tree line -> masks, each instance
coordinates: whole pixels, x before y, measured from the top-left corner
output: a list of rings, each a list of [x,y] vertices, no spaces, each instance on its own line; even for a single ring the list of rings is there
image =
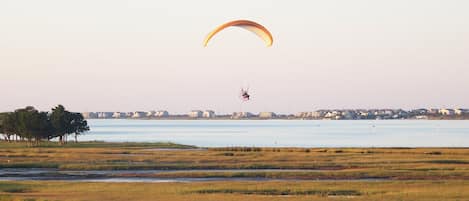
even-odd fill
[[[3,134],[5,140],[9,142],[17,140],[29,142],[30,145],[38,144],[42,141],[49,141],[56,138],[61,145],[67,142],[67,136],[74,135],[75,141],[77,141],[77,136],[89,130],[89,126],[81,113],[75,113],[67,111],[64,106],[59,105],[55,107],[49,112],[39,111],[33,107],[29,106],[24,108],[18,109],[13,112],[4,113],[0,114],[0,134]]]

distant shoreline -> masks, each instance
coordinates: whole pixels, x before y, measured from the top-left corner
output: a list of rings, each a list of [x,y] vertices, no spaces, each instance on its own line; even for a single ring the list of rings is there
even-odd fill
[[[195,120],[193,121],[202,120],[234,120],[232,121],[241,120],[239,121],[248,120],[260,120],[258,121],[267,120],[303,120],[307,121],[308,120],[331,121],[352,121],[375,120],[390,120],[388,121],[397,120],[469,120],[469,117],[465,116],[463,117],[441,117],[419,118],[414,118],[392,119],[330,119],[322,118],[324,119],[304,118],[217,118],[219,117],[211,118],[188,118],[190,117],[180,118],[177,117],[173,118],[87,118],[87,120]]]
[[[412,110],[392,109],[338,109],[336,110],[319,110],[308,112],[301,112],[294,114],[278,114],[274,112],[260,112],[256,114],[249,112],[234,112],[230,114],[225,113],[217,114],[212,110],[193,110],[186,114],[172,114],[165,110],[154,111],[118,112],[82,112],[83,116],[87,119],[147,119],[170,120],[197,120],[201,119],[214,120],[269,120],[273,119],[288,120],[394,120],[402,120],[406,119],[415,120],[469,120],[469,109],[416,109]]]

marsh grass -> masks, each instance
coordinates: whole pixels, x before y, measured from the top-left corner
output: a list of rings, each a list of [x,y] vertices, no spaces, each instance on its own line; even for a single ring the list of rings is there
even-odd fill
[[[444,164],[469,164],[469,161],[461,160],[452,160],[448,159],[446,160],[434,160],[426,161],[429,163]]]
[[[96,183],[44,181],[38,182],[0,182],[1,184],[18,185],[31,185],[31,192],[19,193],[8,193],[0,192],[0,196],[7,196],[15,201],[30,198],[38,200],[59,200],[63,201],[70,200],[102,200],[125,201],[130,200],[149,201],[153,200],[184,201],[202,200],[207,201],[237,201],[241,200],[258,201],[332,201],[343,200],[366,201],[417,201],[421,200],[428,201],[465,201],[469,196],[467,189],[469,181],[461,180],[444,181],[402,181],[380,182],[342,182],[286,181],[256,182],[222,182],[170,183]]]
[[[184,171],[139,175],[126,174],[120,176],[137,177],[177,178],[183,177],[200,178],[220,177],[225,178],[254,178],[287,179],[287,181],[262,181],[238,182],[234,181],[214,182],[154,184],[150,183],[83,183],[47,181],[25,182],[0,182],[0,199],[17,201],[25,199],[48,200],[158,200],[190,201],[197,200],[220,201],[248,200],[252,201],[313,200],[323,201],[328,200],[350,200],[363,201],[386,200],[465,201],[469,196],[469,148],[463,148],[259,148],[239,147],[196,149],[190,146],[178,145],[170,143],[111,143],[95,142],[71,143],[61,146],[53,144],[30,148],[23,144],[0,142],[0,168],[56,168],[62,170],[188,170]],[[266,171],[265,169],[283,169],[287,171]],[[235,172],[222,171],[226,169],[239,169]],[[264,171],[242,171],[246,169],[253,170],[264,169]],[[377,179],[373,181],[364,181],[360,179]],[[214,169],[218,171],[203,171]]]
[[[190,146],[176,145],[169,143],[114,143],[92,142],[69,143],[63,147],[39,147],[29,148],[24,145],[12,143],[0,142],[0,168],[56,168],[62,170],[164,170],[243,169],[280,169],[315,170],[319,172],[298,171],[294,172],[232,173],[200,173],[188,172],[151,175],[157,177],[248,177],[281,178],[324,179],[388,178],[393,179],[469,179],[469,149],[459,148],[452,149],[448,148],[260,148],[238,147],[199,149],[194,149]],[[168,147],[180,147],[174,149]]]
[[[122,142],[114,143],[110,142],[94,141],[89,141],[74,143],[76,142],[69,142],[65,144],[61,145],[56,142],[45,141],[31,148],[156,148],[177,149],[189,149],[196,148],[195,146],[185,145],[178,144],[169,142],[142,143],[130,142]],[[29,144],[26,142],[8,142],[0,140],[0,148],[30,148]]]
[[[32,186],[30,185],[23,184],[9,183],[0,183],[0,192],[9,193],[22,193],[31,192],[31,190]]]
[[[278,189],[223,189],[204,189],[198,190],[192,193],[207,194],[240,194],[253,195],[251,194],[260,195],[309,195],[330,196],[358,196],[362,194],[358,191],[354,190],[300,190],[282,189],[284,190]]]
[[[39,162],[34,162],[30,163],[26,162],[27,163],[2,163],[0,164],[0,168],[59,168],[59,164],[55,163]]]

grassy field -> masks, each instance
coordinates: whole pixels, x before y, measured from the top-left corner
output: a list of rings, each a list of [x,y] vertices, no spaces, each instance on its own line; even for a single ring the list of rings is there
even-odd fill
[[[99,142],[73,143],[61,146],[51,143],[44,144],[40,147],[28,148],[25,144],[0,142],[0,168],[57,168],[63,170],[124,170],[157,169],[184,170],[201,169],[197,172],[186,171],[139,174],[126,173],[119,176],[130,177],[146,177],[169,178],[188,177],[209,178],[213,177],[228,178],[256,178],[287,179],[282,181],[231,181],[180,183],[93,183],[49,181],[0,182],[0,200],[160,200],[382,200],[469,200],[469,148],[305,148],[246,148],[239,147],[200,149],[195,147],[166,143],[103,143]],[[286,169],[281,172],[271,171],[243,172],[244,169]],[[379,179],[372,181],[360,181],[360,179]],[[242,169],[234,173],[230,169]],[[215,172],[210,169],[221,170]]]
[[[316,200],[320,201],[327,200],[335,200],[374,201],[378,200],[395,201],[414,201],[418,200],[427,201],[467,201],[469,197],[469,181],[403,181],[381,182],[313,182],[309,181],[295,182],[213,182],[191,183],[91,183],[57,182],[53,181],[43,182],[0,182],[0,200],[4,201],[17,200],[26,200],[30,201],[37,200],[67,200],[71,201],[90,200],[104,200],[125,201],[129,200],[196,201],[230,201],[235,200],[239,201],[250,200],[254,201],[297,200]]]

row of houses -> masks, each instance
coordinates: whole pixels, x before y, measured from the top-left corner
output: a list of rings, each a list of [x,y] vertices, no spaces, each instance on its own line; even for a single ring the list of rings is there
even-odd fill
[[[310,112],[301,112],[295,115],[296,118],[311,119],[376,119],[396,119],[427,118],[428,115],[437,116],[447,116],[462,115],[469,114],[469,109],[422,109],[408,110],[408,111],[400,109],[346,109],[344,110],[318,110]]]
[[[93,119],[98,118],[105,119],[116,118],[114,119],[129,118],[177,118],[206,119],[216,118],[225,119],[247,119],[251,118],[256,119],[331,119],[339,120],[342,119],[348,120],[359,119],[425,119],[429,117],[442,116],[446,116],[450,117],[461,115],[469,115],[469,109],[416,109],[412,110],[394,109],[343,109],[341,110],[319,110],[308,112],[301,112],[294,115],[279,115],[273,112],[262,112],[255,114],[248,112],[235,112],[231,114],[223,115],[218,115],[212,110],[193,110],[186,114],[182,115],[170,115],[166,110],[152,111],[146,112],[142,111],[130,112],[87,112],[83,113],[84,117],[88,119]]]
[[[207,110],[203,111],[199,110],[191,110],[193,111],[189,112],[188,117],[193,118],[215,118],[216,116],[214,111],[212,110]]]
[[[460,115],[469,114],[469,109],[463,109],[457,108],[459,109],[439,109],[438,112],[439,114],[444,115]]]
[[[401,110],[392,110],[382,109],[380,110],[319,110],[311,112],[301,112],[295,115],[295,117],[300,118],[323,119],[338,119],[336,120],[343,119],[399,119],[408,117],[408,112]]]
[[[110,119],[137,118],[135,119],[142,118],[189,118],[196,119],[203,118],[207,119],[212,118],[224,118],[237,119],[252,118],[271,119],[281,117],[273,112],[261,112],[256,115],[249,112],[235,112],[230,115],[218,115],[212,110],[204,110],[206,111],[198,110],[193,110],[185,115],[170,115],[166,110],[161,110],[159,111],[155,111],[145,112],[141,111],[131,112],[85,112],[81,114],[87,119]]]
[[[170,115],[168,111],[162,110],[158,110],[160,111],[152,111],[146,112],[142,111],[128,112],[86,112],[82,113],[85,118],[90,119],[109,119],[113,118],[117,119],[128,118],[164,118],[179,117],[202,118],[212,118],[216,117],[215,112],[211,110],[199,111],[201,110],[194,110],[190,112],[186,115]]]
[[[261,112],[258,114],[257,115],[249,112],[233,112],[230,118],[233,119],[244,119],[251,118],[268,119],[274,119],[279,118],[284,116],[281,115],[277,115],[276,113],[272,112]]]
[[[141,111],[131,112],[86,112],[82,113],[85,119],[93,119],[100,118],[104,119],[117,118],[115,119],[124,118],[150,118],[154,117],[158,118],[164,118],[169,117],[169,113],[167,111],[162,110],[158,111],[154,111],[146,112]]]
[[[199,110],[192,110],[187,116],[190,118],[214,118],[218,117],[222,118],[239,119],[251,118],[270,119],[274,119],[281,116],[276,114],[273,112],[261,112],[257,115],[249,112],[235,112],[230,115],[216,115],[214,111],[210,110],[203,111]]]

